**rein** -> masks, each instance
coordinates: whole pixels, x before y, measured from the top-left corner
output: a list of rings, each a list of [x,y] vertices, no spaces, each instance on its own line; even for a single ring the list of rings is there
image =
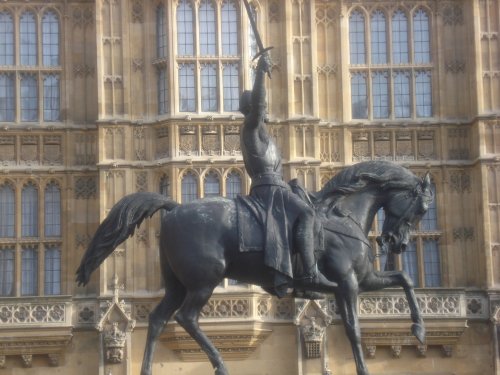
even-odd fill
[[[371,249],[372,247],[371,245],[367,240],[365,235],[363,231],[361,236],[359,236],[351,235],[341,231],[328,226],[329,222],[325,222],[327,223],[323,223],[323,228],[328,231],[332,233],[359,241],[366,245]],[[357,224],[358,229],[360,227],[358,223],[349,215],[348,215],[344,217],[347,217],[356,224]]]

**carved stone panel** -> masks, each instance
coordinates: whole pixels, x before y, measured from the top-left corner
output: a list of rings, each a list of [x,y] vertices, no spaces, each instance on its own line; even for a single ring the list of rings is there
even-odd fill
[[[61,165],[63,161],[62,148],[62,136],[43,136],[43,163],[50,165]]]
[[[385,131],[381,132],[374,132],[374,160],[393,160],[392,154],[391,143],[391,133]]]
[[[204,126],[202,130],[202,153],[205,155],[220,155],[221,151],[220,139],[219,128],[218,126]]]
[[[437,158],[436,151],[436,146],[435,131],[417,131],[418,151],[418,160],[433,160]]]
[[[356,132],[358,133],[353,133],[352,137],[353,141],[353,161],[366,161],[371,159],[371,155],[369,141],[369,132]]]
[[[415,153],[413,149],[413,132],[409,131],[401,131],[396,131],[396,160],[401,161],[410,161],[415,160]]]
[[[74,194],[76,199],[86,199],[95,198],[97,193],[97,181],[95,177],[85,177],[75,177]]]
[[[145,129],[143,126],[139,126],[133,129],[134,151],[135,156],[136,160],[145,160],[146,158],[146,148]]]
[[[3,166],[14,165],[16,164],[16,138],[13,136],[2,136],[0,139],[0,162]]]
[[[320,157],[321,161],[326,162],[336,162],[340,161],[340,155],[341,151],[340,146],[341,145],[340,138],[340,133],[337,131],[321,131],[320,134]]]
[[[469,159],[470,155],[469,149],[469,145],[470,133],[468,128],[453,128],[448,130],[447,135],[448,155],[449,159],[460,160],[464,160]]]
[[[21,151],[20,164],[29,165],[39,165],[39,136],[21,136]]]
[[[464,192],[471,193],[471,178],[468,172],[463,170],[457,170],[453,171],[450,171],[449,177],[450,191],[456,193],[466,193]]]
[[[169,132],[169,130],[167,127],[162,127],[157,129],[156,128],[155,151],[155,158],[160,159],[165,158],[170,156]]]
[[[147,183],[147,172],[143,171],[136,173],[136,191],[139,192],[144,192],[148,190]]]
[[[193,126],[181,126],[179,129],[179,151],[181,155],[196,155],[198,150],[197,127]]]
[[[224,155],[236,155],[241,153],[240,144],[240,130],[239,126],[236,125],[232,126],[224,126]]]
[[[106,159],[125,159],[125,144],[124,146],[125,139],[124,128],[107,128],[104,130],[105,156]]]
[[[84,133],[75,135],[74,150],[75,163],[78,165],[94,165],[96,162],[96,151],[97,147],[96,136],[95,134],[87,134]]]

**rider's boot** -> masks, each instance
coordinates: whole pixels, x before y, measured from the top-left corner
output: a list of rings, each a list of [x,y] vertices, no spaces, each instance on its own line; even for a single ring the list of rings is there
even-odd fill
[[[338,287],[337,283],[328,280],[318,269],[314,255],[314,239],[309,234],[299,231],[299,235],[297,239],[298,245],[298,249],[301,254],[304,272],[301,276],[295,279],[295,286],[301,290],[310,290],[318,292],[332,292],[334,288]]]

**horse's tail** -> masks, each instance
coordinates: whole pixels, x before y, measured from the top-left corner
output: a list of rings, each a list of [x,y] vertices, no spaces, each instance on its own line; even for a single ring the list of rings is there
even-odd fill
[[[76,273],[76,280],[79,285],[85,285],[89,282],[90,276],[99,266],[113,251],[117,246],[126,240],[129,236],[133,235],[135,230],[142,222],[147,217],[151,217],[154,213],[160,209],[165,209],[169,211],[176,207],[178,203],[158,193],[146,192],[141,192],[128,195],[115,204],[105,219],[97,229],[82,259],[79,267]]]

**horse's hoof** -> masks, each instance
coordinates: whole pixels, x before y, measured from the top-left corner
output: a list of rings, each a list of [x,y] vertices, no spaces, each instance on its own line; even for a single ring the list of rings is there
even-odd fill
[[[425,342],[426,332],[425,327],[421,324],[417,323],[413,323],[411,328],[412,334],[418,339],[421,344],[424,344]]]
[[[229,375],[229,374],[226,368],[222,367],[221,368],[217,368],[215,371],[215,375]]]

